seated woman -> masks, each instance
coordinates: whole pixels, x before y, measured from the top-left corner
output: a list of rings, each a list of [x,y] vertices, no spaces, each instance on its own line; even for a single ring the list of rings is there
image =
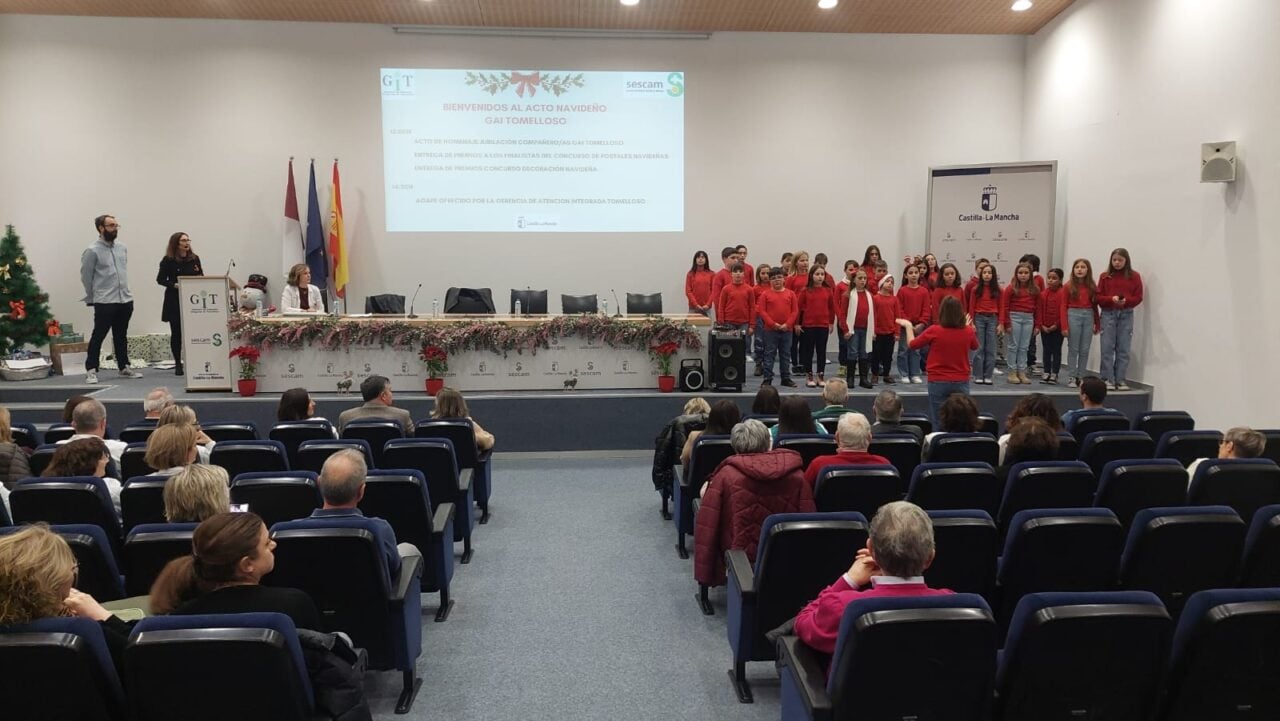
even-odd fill
[[[163,491],[164,514],[168,523],[199,523],[219,513],[229,512],[230,505],[228,472],[220,466],[200,464],[190,464],[166,482]]]
[[[319,611],[310,596],[297,589],[260,586],[260,579],[274,569],[274,544],[262,519],[252,512],[237,513],[223,512],[209,517],[196,528],[192,541],[193,554],[170,560],[151,588],[151,607],[154,613],[187,615],[229,613],[276,612],[288,615],[297,627],[316,630],[321,628]]]
[[[674,466],[679,462],[688,434],[705,426],[710,407],[706,400],[700,397],[694,397],[685,403],[682,414],[666,423],[655,439],[655,451],[651,477],[655,490],[659,492],[663,500],[663,516],[669,517],[666,508],[666,501],[672,497],[675,478]]]
[[[8,512],[8,494],[17,481],[31,476],[27,453],[13,441],[10,413],[7,408],[0,406],[0,499]]]
[[[1021,421],[1028,418],[1039,418],[1045,422],[1055,434],[1063,429],[1061,418],[1051,398],[1043,393],[1032,393],[1021,397],[1006,419],[1005,425],[1006,431],[998,440],[1000,452],[999,457],[999,463],[1004,464],[1006,449],[1013,428]]]
[[[277,421],[282,422],[309,421],[323,421],[330,424],[334,437],[338,437],[337,431],[327,419],[315,415],[316,404],[305,388],[292,388],[282,394],[277,410]]]
[[[194,426],[186,424],[170,424],[158,427],[148,438],[144,460],[147,465],[156,470],[154,475],[174,476],[183,471],[185,467],[196,462],[198,458],[197,436],[198,432]]]
[[[780,396],[778,390],[773,385],[762,385],[753,400],[751,411],[751,416],[775,416],[779,413],[780,401]]]
[[[70,477],[95,476],[103,479],[118,515],[120,511],[120,498],[121,484],[119,480],[106,476],[107,465],[111,459],[109,450],[102,439],[95,437],[85,437],[63,443],[58,447],[41,477]]]
[[[789,396],[782,400],[778,412],[779,423],[770,429],[770,435],[775,441],[780,434],[788,434],[831,435],[829,431],[821,424],[815,421],[808,403],[802,396]]]
[[[310,285],[311,273],[306,263],[299,263],[292,267],[287,278],[287,284],[282,293],[280,306],[283,313],[325,313],[324,305],[320,290],[314,285]]]
[[[196,430],[197,436],[196,441],[200,463],[208,463],[211,451],[216,442],[201,430],[194,409],[187,405],[170,405],[162,410],[157,421],[157,427],[172,424],[185,424],[190,425]]]
[[[1027,417],[1022,419],[1012,428],[1003,461],[995,471],[1002,484],[1007,480],[1010,469],[1016,464],[1026,462],[1051,462],[1057,459],[1060,443],[1057,433],[1048,423],[1037,417]]]
[[[1266,447],[1266,436],[1260,432],[1248,427],[1232,427],[1224,433],[1218,447],[1217,459],[1231,459],[1256,458],[1261,457]],[[1197,458],[1187,467],[1188,481],[1194,478],[1200,464],[1209,459],[1205,458]]]
[[[942,433],[971,433],[977,431],[980,423],[977,405],[969,395],[961,393],[953,393],[944,400],[938,410],[939,430],[925,435],[923,447],[923,455],[927,460],[930,443],[932,439]]]
[[[736,424],[741,421],[741,412],[735,402],[727,399],[721,399],[711,407],[704,430],[694,430],[689,433],[680,455],[681,464],[687,466],[689,462],[694,444],[698,438],[704,433],[711,435],[728,435]]]
[[[437,393],[431,417],[438,419],[460,419],[464,418],[471,421],[474,431],[474,438],[478,450],[482,452],[493,448],[496,438],[490,433],[484,430],[470,415],[467,405],[460,392],[455,389],[445,386]]]

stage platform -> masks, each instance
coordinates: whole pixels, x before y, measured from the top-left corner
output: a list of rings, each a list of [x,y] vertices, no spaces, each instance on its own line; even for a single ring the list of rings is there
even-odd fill
[[[498,452],[596,451],[601,450],[652,450],[656,435],[693,394],[654,391],[541,391],[465,393],[474,418],[498,437]],[[262,394],[248,399],[226,392],[187,393],[180,388],[182,379],[160,369],[145,369],[143,379],[117,378],[114,370],[101,373],[99,386],[83,385],[81,375],[22,382],[0,382],[0,403],[10,409],[14,422],[31,422],[42,428],[60,420],[64,399],[75,394],[91,394],[107,405],[109,425],[116,430],[143,416],[141,400],[153,386],[168,386],[180,403],[193,405],[201,421],[248,420],[256,422],[263,435],[274,423],[279,394]],[[1020,396],[1039,391],[1051,395],[1060,410],[1079,407],[1078,391],[1063,385],[1010,385],[999,375],[993,386],[973,386],[971,391],[981,410],[1003,421]],[[1110,393],[1106,404],[1130,415],[1152,409],[1152,387],[1129,381],[1134,390]],[[393,387],[395,405],[408,409],[415,419],[428,417],[435,401],[420,388]],[[342,410],[362,403],[358,393],[344,396],[332,393],[315,393],[318,414],[335,421]],[[928,412],[926,385],[898,383],[889,387],[901,394],[907,412]],[[725,397],[735,401],[746,414],[761,380],[750,377],[742,393],[697,393],[711,402]],[[853,389],[847,406],[871,417],[872,401],[882,385],[872,390]],[[778,387],[785,394],[804,394],[815,409],[821,407],[820,389],[810,389]]]

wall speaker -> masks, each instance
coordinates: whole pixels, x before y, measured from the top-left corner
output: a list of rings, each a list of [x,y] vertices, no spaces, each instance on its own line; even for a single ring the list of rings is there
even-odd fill
[[[713,329],[709,334],[710,374],[709,380],[712,389],[741,391],[745,380],[746,366],[746,344],[743,332],[735,329]]]
[[[706,379],[702,359],[683,359],[678,374],[678,381],[680,390],[687,393],[700,391],[705,387]]]
[[[1217,182],[1232,182],[1236,180],[1237,153],[1236,142],[1232,141],[1202,144],[1201,183]]]

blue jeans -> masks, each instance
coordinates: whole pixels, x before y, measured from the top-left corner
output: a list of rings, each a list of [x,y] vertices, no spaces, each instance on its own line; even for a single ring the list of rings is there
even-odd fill
[[[755,330],[753,348],[753,356],[757,364],[763,363],[764,347],[764,335],[765,331],[763,321],[758,317],[754,320]]]
[[[1066,364],[1070,376],[1077,379],[1081,379],[1085,377],[1093,335],[1093,311],[1089,308],[1068,308],[1068,350]]]
[[[953,393],[961,393],[969,396],[969,382],[938,382],[930,380],[927,386],[930,408],[930,418],[935,429],[940,428],[938,417],[939,410],[944,401]]]
[[[1028,353],[1034,334],[1034,314],[1026,312],[1009,312],[1012,340],[1012,356],[1011,369],[1018,371],[1026,371],[1028,366]]]
[[[973,364],[973,375],[975,379],[989,380],[993,378],[995,367],[998,316],[993,313],[979,313],[974,318],[974,323],[979,345]]]
[[[906,329],[900,329],[897,357],[898,372],[904,379],[921,374],[921,354],[919,350],[911,350],[908,345]]]
[[[1101,345],[1102,355],[1100,363],[1100,373],[1102,380],[1118,384],[1124,382],[1128,368],[1134,321],[1134,312],[1132,308],[1103,310],[1101,314]]]
[[[776,356],[779,362],[779,370],[782,381],[790,379],[791,369],[791,345],[793,334],[791,330],[764,330],[763,367],[763,381],[771,381],[773,377],[773,364]]]

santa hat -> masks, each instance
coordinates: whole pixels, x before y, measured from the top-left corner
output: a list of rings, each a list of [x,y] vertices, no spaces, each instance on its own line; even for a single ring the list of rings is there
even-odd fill
[[[879,282],[878,287],[882,289],[887,282],[892,282],[895,280],[893,274],[886,274]]]

